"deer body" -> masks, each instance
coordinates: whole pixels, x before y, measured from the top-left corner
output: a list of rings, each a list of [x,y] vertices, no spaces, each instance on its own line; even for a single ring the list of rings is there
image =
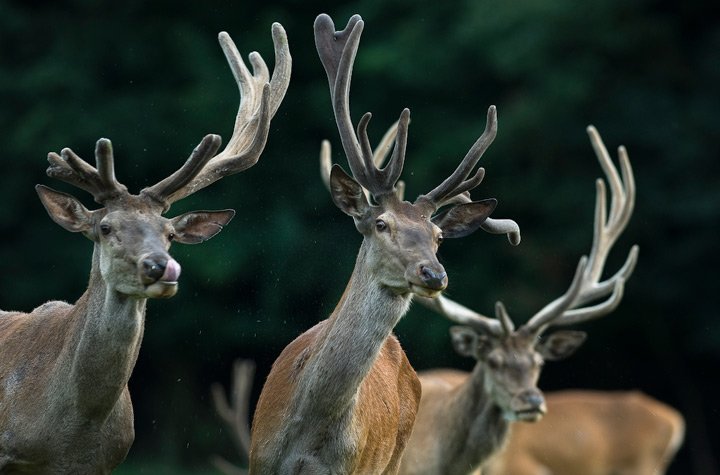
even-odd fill
[[[177,291],[181,267],[168,253],[172,240],[184,244],[198,244],[216,235],[233,218],[234,210],[189,212],[173,218],[164,217],[171,204],[227,176],[247,169],[257,162],[267,139],[269,123],[283,97],[289,81],[290,61],[285,33],[280,24],[274,24],[273,36],[278,64],[271,81],[264,61],[255,53],[249,56],[256,71],[250,74],[227,32],[218,36],[240,90],[241,101],[233,133],[228,145],[220,153],[220,136],[207,134],[182,167],[165,179],[132,195],[115,177],[112,143],[100,138],[95,148],[96,168],[67,148],[48,155],[48,174],[90,193],[103,208],[91,211],[71,195],[39,185],[35,188],[50,218],[66,230],[83,234],[94,243],[88,288],[74,305],[57,301],[48,302],[30,313],[0,312],[0,473],[47,474],[108,473],[124,459],[134,438],[132,406],[127,384],[137,359],[143,333],[147,298],[171,298]]]
[[[2,399],[0,441],[0,472],[5,473],[107,473],[125,459],[134,437],[131,399],[126,384],[136,361],[143,331],[145,300],[129,298],[112,290],[108,291],[101,279],[92,279],[86,293],[73,305],[58,301],[48,302],[29,313],[7,313],[0,317],[0,333],[8,336],[0,347],[0,361],[18,361],[17,366],[0,368]],[[97,276],[99,263],[93,258],[93,274]],[[79,446],[83,451],[75,457],[67,456],[76,452]]]
[[[364,244],[360,251],[355,269],[341,301],[329,319],[322,321],[289,344],[279,357],[266,383],[267,387],[290,383],[288,390],[280,392],[263,391],[254,418],[264,424],[254,424],[251,458],[264,461],[253,466],[252,473],[394,473],[413,423],[420,397],[420,387],[416,376],[397,340],[391,333],[396,323],[408,309],[410,295],[397,295],[369,279]],[[317,425],[311,421],[327,421]]]
[[[683,440],[685,424],[682,415],[672,408],[638,391],[624,392],[610,392],[571,390],[547,394],[548,414],[535,424],[514,424],[505,448],[484,465],[482,470],[484,475],[535,475],[545,473],[560,475],[573,475],[577,474],[600,475],[624,474],[629,475],[663,475]]]

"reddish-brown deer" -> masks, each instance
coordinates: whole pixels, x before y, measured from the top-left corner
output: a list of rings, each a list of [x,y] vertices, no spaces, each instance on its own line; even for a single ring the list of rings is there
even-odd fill
[[[180,266],[168,253],[171,241],[189,244],[200,243],[216,235],[234,214],[234,210],[189,212],[171,219],[163,216],[171,204],[227,176],[247,169],[257,162],[266,143],[270,122],[287,90],[291,65],[285,31],[278,23],[271,27],[277,63],[272,78],[262,58],[256,52],[249,55],[254,72],[249,72],[228,33],[220,33],[219,40],[240,89],[241,99],[232,137],[223,151],[217,154],[221,144],[219,135],[206,135],[183,166],[167,178],[133,196],[115,179],[113,151],[109,140],[100,138],[95,149],[96,167],[89,165],[67,147],[60,154],[50,153],[47,174],[92,194],[100,209],[89,211],[76,198],[38,184],[37,191],[51,218],[68,231],[81,233],[92,241],[94,246],[88,289],[73,305],[53,300],[28,313],[0,312],[0,473],[51,473],[55,474],[108,473],[124,459],[134,439],[132,406],[127,384],[136,361],[143,334],[146,298],[170,298],[177,292]]]
[[[423,302],[448,318],[463,325],[451,328],[452,343],[460,354],[478,360],[471,373],[452,370],[434,370],[421,372],[422,397],[415,425],[403,458],[400,472],[404,474],[466,474],[479,468],[486,459],[500,448],[507,437],[511,421],[538,421],[546,411],[545,400],[537,385],[543,362],[566,358],[581,345],[586,334],[578,331],[558,331],[546,336],[542,335],[549,327],[574,324],[605,315],[614,310],[621,300],[624,283],[634,269],[638,252],[637,245],[632,248],[625,263],[617,273],[604,281],[600,280],[608,253],[628,223],[634,207],[635,189],[631,167],[624,148],[619,149],[622,180],[594,127],[589,127],[588,131],[595,152],[608,180],[612,194],[611,208],[607,214],[605,181],[597,179],[594,237],[590,256],[581,258],[573,281],[567,292],[547,305],[519,328],[515,329],[502,303],[496,305],[496,319],[485,317],[444,297]]]
[[[638,391],[611,391],[568,390],[546,394],[547,414],[536,423],[513,425],[507,442],[501,451],[492,457],[482,468],[483,475],[535,475],[549,473],[556,475],[663,475],[683,441],[685,430],[684,418],[677,410]]]
[[[315,22],[315,42],[329,81],[334,114],[352,177],[335,164],[329,176],[331,193],[334,203],[353,219],[363,238],[352,275],[344,293],[332,314],[289,344],[275,362],[263,388],[253,420],[250,461],[250,472],[256,474],[396,473],[402,452],[413,425],[420,394],[417,377],[391,330],[406,312],[413,294],[434,298],[447,286],[447,274],[435,255],[442,238],[460,237],[477,230],[496,205],[495,199],[456,205],[440,216],[433,217],[439,208],[481,182],[483,169],[471,173],[496,134],[496,115],[494,106],[489,109],[486,129],[451,176],[433,190],[410,203],[397,198],[395,186],[403,167],[409,118],[408,109],[401,114],[392,158],[382,170],[374,165],[367,134],[369,114],[362,116],[355,133],[349,110],[349,90],[351,73],[363,26],[361,17],[354,15],[344,30],[337,32],[329,15],[320,15]],[[362,188],[368,189],[370,199],[366,198]]]

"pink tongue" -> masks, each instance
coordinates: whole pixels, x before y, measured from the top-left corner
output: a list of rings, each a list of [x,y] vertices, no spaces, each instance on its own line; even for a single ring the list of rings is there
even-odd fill
[[[181,271],[181,267],[177,261],[170,259],[166,265],[165,271],[163,275],[160,280],[166,282],[176,282],[180,275]]]

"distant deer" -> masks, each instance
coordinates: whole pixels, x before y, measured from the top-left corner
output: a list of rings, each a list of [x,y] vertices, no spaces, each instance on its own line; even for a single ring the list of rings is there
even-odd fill
[[[501,301],[496,304],[496,319],[485,317],[442,296],[424,303],[450,319],[463,325],[450,328],[455,350],[462,355],[475,358],[477,363],[471,373],[453,370],[429,370],[421,373],[422,397],[415,426],[403,457],[400,474],[466,474],[478,469],[487,458],[500,449],[507,438],[510,423],[514,421],[537,421],[546,413],[546,402],[537,385],[543,362],[556,360],[569,356],[583,343],[586,334],[578,331],[560,331],[542,336],[549,327],[574,324],[605,315],[614,310],[621,300],[624,284],[634,269],[638,252],[637,246],[633,246],[625,263],[617,273],[604,281],[600,280],[608,253],[630,219],[634,207],[635,188],[631,167],[624,148],[620,147],[619,151],[623,180],[619,175],[595,128],[591,126],[588,131],[594,150],[608,180],[612,195],[610,210],[607,217],[605,181],[598,179],[596,183],[597,195],[593,244],[590,256],[581,258],[572,283],[567,292],[544,307],[525,324],[516,330]]]
[[[167,252],[172,241],[188,244],[200,243],[216,235],[234,214],[234,210],[189,212],[173,218],[163,218],[171,204],[225,177],[255,165],[266,143],[270,123],[288,87],[291,63],[285,31],[278,23],[271,27],[277,63],[272,79],[262,58],[256,52],[249,55],[254,72],[250,74],[229,35],[222,31],[218,38],[240,89],[241,99],[232,137],[220,154],[220,136],[207,134],[182,167],[163,180],[133,196],[115,177],[113,152],[110,140],[100,139],[95,148],[96,167],[91,166],[69,149],[49,154],[49,175],[90,193],[103,208],[90,212],[73,196],[39,185],[35,188],[50,217],[68,231],[81,233],[95,243],[88,287],[74,305],[56,300],[43,304],[30,313],[0,312],[0,473],[84,474],[108,473],[124,460],[134,438],[132,406],[127,384],[136,361],[142,338],[147,298],[169,298],[176,294],[181,267]]]
[[[413,294],[434,298],[447,287],[448,277],[435,255],[442,239],[465,236],[478,228],[495,207],[496,200],[486,200],[454,206],[441,215],[433,217],[440,207],[479,184],[484,172],[480,168],[471,176],[475,166],[494,138],[497,125],[495,107],[489,108],[486,129],[451,176],[433,190],[410,203],[397,198],[395,186],[403,168],[409,118],[407,108],[401,113],[392,157],[386,167],[379,169],[374,165],[367,132],[370,113],[361,117],[355,133],[349,110],[349,90],[351,73],[363,26],[361,17],[353,16],[344,30],[337,32],[330,17],[322,14],[314,24],[316,46],[329,80],[333,110],[343,146],[353,177],[349,176],[337,165],[333,166],[329,178],[334,203],[353,219],[363,239],[350,280],[337,306],[329,317],[301,335],[287,346],[275,362],[262,390],[253,420],[250,460],[250,474],[315,474],[320,473],[391,474],[397,472],[401,455],[412,428],[420,396],[420,382],[391,330],[407,310]],[[366,198],[362,188],[368,189],[370,200]]]
[[[513,425],[509,439],[503,449],[482,467],[482,475],[535,475],[549,473],[556,475],[663,475],[684,440],[685,424],[682,415],[674,409],[638,391],[612,392],[571,390],[546,394],[547,414],[536,423]]]

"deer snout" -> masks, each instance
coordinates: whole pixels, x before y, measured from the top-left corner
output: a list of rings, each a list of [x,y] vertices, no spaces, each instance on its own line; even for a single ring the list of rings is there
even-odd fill
[[[529,389],[522,392],[515,397],[512,405],[518,420],[531,421],[538,421],[546,412],[546,404],[543,394],[537,389]]]
[[[442,266],[440,265],[433,266],[429,264],[421,264],[418,268],[417,272],[419,277],[425,286],[430,289],[439,291],[445,289],[448,281],[447,274]]]
[[[141,260],[141,272],[143,280],[146,284],[151,284],[160,281],[169,283],[177,281],[180,275],[181,269],[179,263],[166,254],[154,253],[144,256]]]

